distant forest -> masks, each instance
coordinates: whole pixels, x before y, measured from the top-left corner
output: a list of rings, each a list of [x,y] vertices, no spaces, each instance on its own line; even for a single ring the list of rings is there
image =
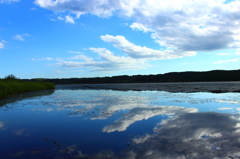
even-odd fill
[[[132,75],[130,76],[126,75],[107,77],[82,78],[63,78],[61,79],[57,78],[53,79],[41,78],[29,79],[32,81],[37,81],[50,82],[56,84],[95,84],[116,83],[151,83],[172,82],[203,82],[224,81],[240,81],[240,70],[212,70],[214,71],[198,72],[174,72],[162,74],[152,75]],[[26,80],[28,79],[23,79]]]

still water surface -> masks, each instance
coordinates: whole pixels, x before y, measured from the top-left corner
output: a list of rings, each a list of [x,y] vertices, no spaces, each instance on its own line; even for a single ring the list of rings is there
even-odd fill
[[[47,158],[61,159],[76,158],[83,159],[92,158],[101,159],[110,158],[117,159],[121,158],[132,159],[138,158],[151,159],[159,158],[168,159],[177,158],[182,159],[189,158],[202,158],[206,159],[219,158],[240,158],[240,97],[239,93],[213,93],[205,92],[185,93],[177,92],[173,93],[165,91],[154,90],[134,91],[129,90],[127,91],[96,89],[81,89],[71,85],[65,85],[63,86],[58,86],[54,92],[46,93],[40,96],[29,97],[5,102],[2,100],[0,107],[0,158],[40,159]]]

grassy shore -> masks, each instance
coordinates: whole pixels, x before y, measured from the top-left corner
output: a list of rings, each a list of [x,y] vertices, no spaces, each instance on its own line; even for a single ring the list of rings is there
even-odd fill
[[[41,90],[54,89],[55,87],[55,85],[51,83],[47,82],[32,82],[24,81],[13,79],[0,79],[0,99],[7,98],[8,96],[17,94],[27,92],[39,91]]]

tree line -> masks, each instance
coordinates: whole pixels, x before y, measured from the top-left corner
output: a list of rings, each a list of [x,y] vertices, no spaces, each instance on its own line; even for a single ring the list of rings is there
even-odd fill
[[[212,70],[214,71],[196,72],[191,71],[183,72],[172,72],[163,74],[151,75],[125,75],[108,77],[104,77],[82,78],[63,78],[61,79],[57,78],[53,79],[43,78],[39,78],[31,79],[31,81],[37,81],[50,82],[56,84],[95,84],[116,83],[151,83],[172,82],[203,82],[224,81],[240,81],[240,70]]]

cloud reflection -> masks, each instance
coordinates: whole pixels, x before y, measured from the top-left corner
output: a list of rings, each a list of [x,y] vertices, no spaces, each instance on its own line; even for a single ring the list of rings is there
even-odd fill
[[[131,159],[136,158],[147,158],[151,159],[160,158],[169,159],[176,158],[183,159],[187,158],[202,159],[210,159],[214,158],[218,159],[223,158],[239,158],[240,154],[240,115],[225,114],[215,113],[185,113],[162,122],[158,126],[154,128],[154,134],[131,139],[133,140],[131,144],[135,146],[131,151],[136,155]]]
[[[29,136],[30,134],[31,133],[27,133],[25,129],[22,129],[18,130],[12,131],[14,132],[12,133],[18,136]]]
[[[2,131],[6,129],[5,127],[5,123],[4,122],[0,122],[0,130],[2,130]]]
[[[150,107],[144,106],[146,107],[136,107],[132,109],[127,113],[123,115],[120,119],[116,120],[113,124],[106,126],[101,131],[110,133],[108,132],[120,131],[124,131],[132,124],[136,122],[144,119],[146,120],[154,116],[161,115],[172,115],[182,113],[191,113],[199,111],[195,108],[188,108],[173,106],[158,106]]]
[[[240,157],[240,114],[206,113],[194,113],[194,109],[185,110],[180,107],[170,107],[169,110],[176,109],[176,112],[185,112],[160,122],[154,129],[154,133],[142,136],[139,135],[129,139],[128,148],[124,150],[121,150],[121,155],[111,150],[101,150],[97,153],[91,154],[84,154],[80,149],[75,149],[71,151],[73,158],[86,159],[90,158],[93,159],[114,158],[135,159],[186,159],[190,158],[199,159],[225,159],[229,158],[231,159]],[[168,112],[167,108],[164,112]]]
[[[32,109],[32,111],[43,111],[50,112],[55,110],[51,108],[50,108],[46,109]]]
[[[219,100],[216,100],[216,102],[223,103],[235,104],[239,104],[239,101],[234,101],[221,99],[217,99]]]

